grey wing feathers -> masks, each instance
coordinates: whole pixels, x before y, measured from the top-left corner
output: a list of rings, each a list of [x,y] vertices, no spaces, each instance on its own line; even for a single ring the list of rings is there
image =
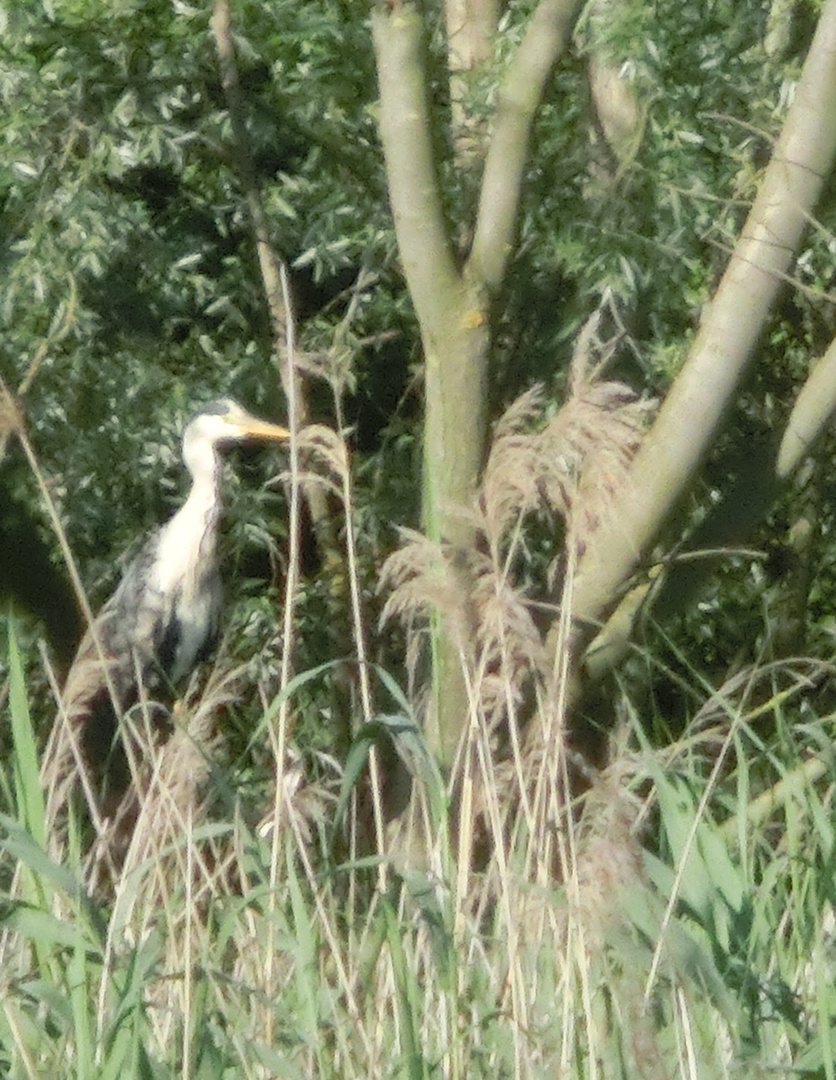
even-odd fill
[[[164,617],[164,600],[152,592],[148,584],[148,570],[153,564],[157,537],[152,537],[129,566],[117,589],[101,610],[81,643],[64,689],[64,703],[66,710],[74,712],[82,708],[86,699],[95,695],[102,689],[114,692],[119,711],[129,707],[139,677],[144,681],[148,676],[160,631],[158,625]]]
[[[87,793],[88,804],[91,794],[104,813],[131,781],[126,753],[117,739],[119,717],[138,700],[140,686],[153,691],[155,645],[162,632],[164,601],[148,588],[148,570],[153,563],[157,537],[152,536],[129,567],[115,593],[102,608],[80,645],[62,693],[62,710],[44,760],[43,778],[48,794],[48,821],[56,822],[78,780],[93,786]]]

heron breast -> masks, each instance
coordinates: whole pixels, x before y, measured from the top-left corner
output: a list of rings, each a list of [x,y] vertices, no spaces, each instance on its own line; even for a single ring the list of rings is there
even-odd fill
[[[166,599],[166,613],[158,652],[161,665],[173,683],[186,676],[211,645],[216,632],[221,598],[215,551],[215,515],[207,515],[198,525],[180,511],[162,533],[153,573],[157,592]]]
[[[216,583],[207,582],[202,589],[187,598],[185,594],[181,594],[171,613],[160,650],[160,659],[172,682],[177,682],[184,678],[207,652],[216,635],[219,600],[219,591]]]

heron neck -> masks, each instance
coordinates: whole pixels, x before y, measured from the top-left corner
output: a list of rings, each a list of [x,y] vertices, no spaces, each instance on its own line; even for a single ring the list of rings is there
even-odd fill
[[[188,462],[192,478],[192,485],[185,503],[179,513],[190,520],[203,520],[210,526],[216,521],[221,509],[221,483],[222,469],[220,456],[212,448],[210,453],[201,455],[199,459]]]
[[[192,476],[192,487],[184,504],[162,529],[157,546],[154,574],[156,587],[165,595],[175,592],[192,593],[198,586],[198,581],[214,574],[216,569],[217,527],[221,510],[221,462],[214,450],[210,453],[193,454],[187,455],[187,464]]]

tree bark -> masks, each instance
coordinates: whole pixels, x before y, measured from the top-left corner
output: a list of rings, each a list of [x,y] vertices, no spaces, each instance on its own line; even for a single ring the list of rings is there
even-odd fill
[[[377,61],[380,98],[380,133],[385,158],[390,199],[403,267],[420,326],[425,363],[425,400],[423,518],[430,537],[462,549],[471,545],[474,531],[467,514],[476,492],[486,439],[487,365],[491,345],[490,306],[503,280],[513,243],[531,127],[552,67],[568,40],[580,0],[540,0],[503,83],[489,141],[471,252],[462,270],[456,266],[450,232],[445,222],[432,141],[424,56],[424,26],[417,5],[407,0],[397,3],[379,0],[372,12],[372,29]],[[450,761],[469,712],[457,643],[442,635],[435,652],[436,741],[444,759]]]
[[[573,26],[582,5],[578,0],[542,0],[531,17],[528,28],[512,61],[500,89],[481,186],[475,233],[468,265],[469,274],[493,293],[500,288],[513,246],[514,236],[532,125],[552,68],[569,43]]]
[[[836,409],[836,339],[834,339],[823,356],[814,366],[795,403],[785,430],[779,451],[776,469],[779,478],[784,479],[790,476],[812,448],[813,444],[829,423]]]
[[[470,287],[454,263],[450,238],[444,220],[432,144],[423,51],[423,23],[417,12],[407,5],[390,14],[377,9],[373,18],[380,90],[380,132],[386,158],[389,193],[402,263],[419,323],[425,360],[424,519],[431,536],[457,544],[467,544],[472,533],[459,510],[472,502],[479,470],[485,427],[485,367],[487,356],[486,302],[477,286]]]

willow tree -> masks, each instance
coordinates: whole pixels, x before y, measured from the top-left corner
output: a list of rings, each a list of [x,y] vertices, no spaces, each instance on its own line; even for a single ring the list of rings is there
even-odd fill
[[[372,15],[380,94],[380,134],[385,155],[390,199],[402,264],[420,326],[425,365],[423,520],[430,536],[457,549],[472,543],[472,521],[465,512],[474,498],[485,451],[489,360],[493,347],[493,314],[514,251],[533,125],[554,69],[569,48],[581,6],[576,0],[540,0],[525,17],[511,4],[503,14],[495,0],[446,0],[447,131],[438,136],[438,110],[431,110],[427,55],[428,26],[423,6],[406,0],[377,0]],[[578,642],[587,644],[595,627],[612,614],[627,585],[693,478],[750,363],[780,284],[784,281],[832,164],[836,141],[836,0],[825,0],[793,102],[750,211],[716,292],[706,309],[688,355],[608,514],[582,547],[572,594]],[[598,124],[619,168],[627,166],[641,139],[643,112],[614,56],[595,53],[595,23],[611,19],[616,5],[600,2],[586,6],[587,72]],[[454,639],[440,632],[435,657],[435,735],[448,760],[468,712]],[[479,178],[473,220],[451,227],[445,218],[442,164],[446,172]],[[803,440],[807,443],[831,413],[830,404],[807,417]],[[625,641],[624,620],[617,619],[609,634]],[[472,87],[488,87],[475,106]],[[448,159],[439,161],[438,145],[448,146]],[[512,49],[502,38],[510,33],[519,39]]]
[[[580,4],[577,0],[546,0],[539,4],[503,79],[489,129],[472,121],[462,99],[464,75],[486,61],[497,25],[498,5],[490,1],[474,4],[450,3],[447,8],[448,56],[457,169],[482,171],[478,204],[467,251],[459,250],[444,217],[428,100],[424,21],[417,4],[377,3],[372,16],[380,86],[380,131],[385,154],[391,204],[402,262],[420,325],[425,365],[424,489],[423,514],[430,536],[456,546],[470,543],[471,527],[462,511],[474,498],[485,447],[492,306],[502,286],[514,240],[531,129],[550,71],[567,46]],[[436,654],[436,739],[446,757],[452,754],[468,710],[455,644],[442,634]]]

